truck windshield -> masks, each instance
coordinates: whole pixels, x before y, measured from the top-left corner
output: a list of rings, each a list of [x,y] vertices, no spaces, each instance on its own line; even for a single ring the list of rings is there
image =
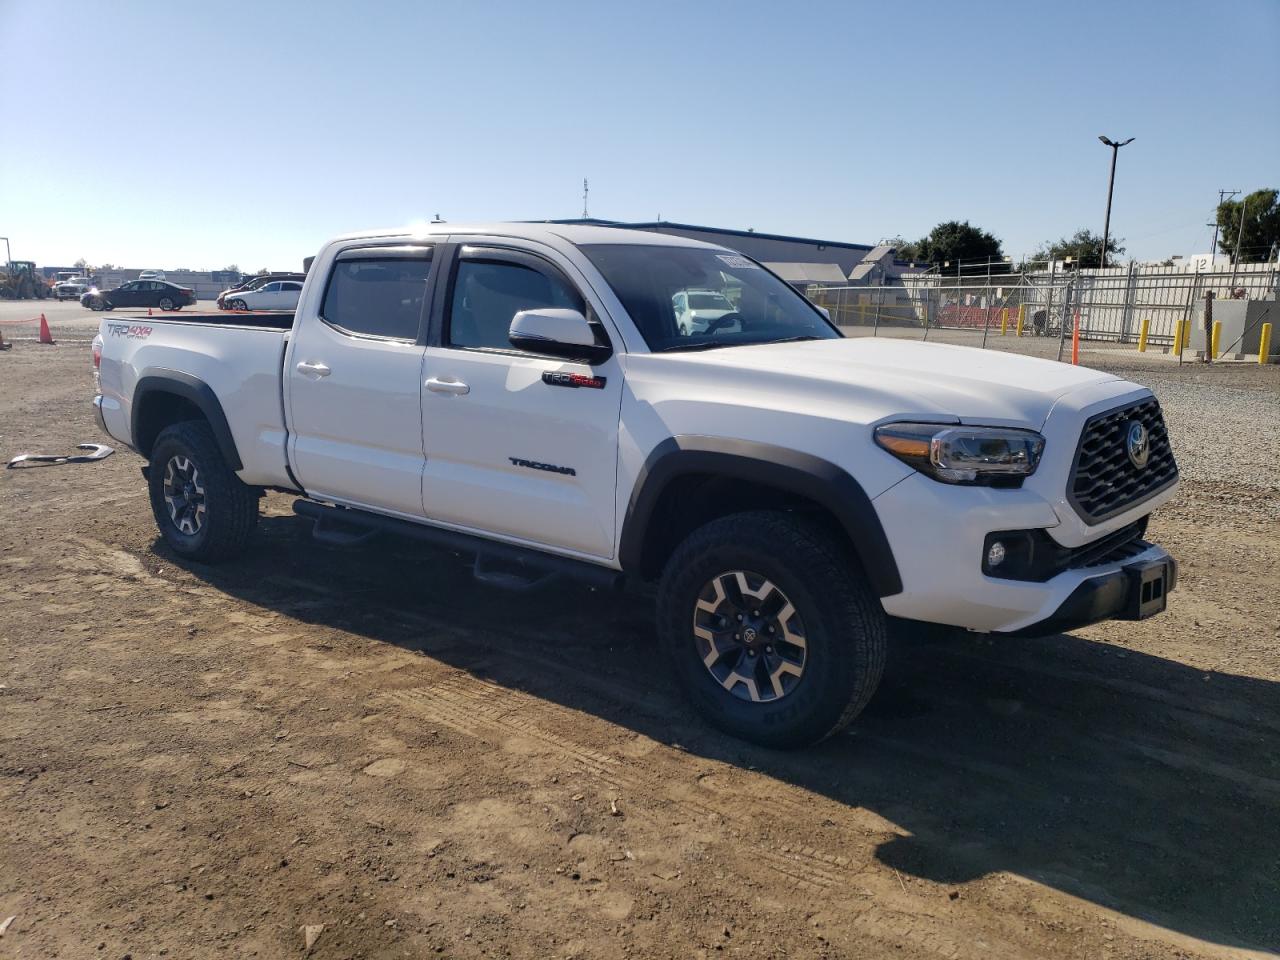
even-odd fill
[[[837,339],[841,334],[798,292],[745,256],[727,251],[690,247],[631,244],[585,244],[580,247],[616,293],[652,351],[696,350],[804,339]]]

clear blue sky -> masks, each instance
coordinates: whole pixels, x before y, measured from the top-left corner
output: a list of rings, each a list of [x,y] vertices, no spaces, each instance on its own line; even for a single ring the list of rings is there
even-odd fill
[[[1216,189],[1280,186],[1280,0],[1219,3],[789,2],[560,3],[556,2],[233,2],[0,0],[0,78],[7,108],[0,143],[0,234],[12,238],[14,256],[47,264],[87,259],[138,267],[292,267],[334,233],[442,216],[449,220],[557,218],[581,214],[581,178],[590,177],[592,216],[670,220],[869,243],[897,234],[914,239],[942,219],[967,219],[995,233],[1014,256],[1083,226],[1102,231],[1109,152],[1095,137],[1138,138],[1121,152],[1112,227],[1138,259],[1207,251]]]

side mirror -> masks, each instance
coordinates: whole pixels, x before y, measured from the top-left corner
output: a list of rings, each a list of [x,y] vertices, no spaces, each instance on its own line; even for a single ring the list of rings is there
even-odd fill
[[[512,345],[522,350],[592,364],[603,362],[611,355],[611,348],[597,344],[594,332],[585,316],[578,310],[558,308],[538,308],[516,312],[509,329],[509,339]]]

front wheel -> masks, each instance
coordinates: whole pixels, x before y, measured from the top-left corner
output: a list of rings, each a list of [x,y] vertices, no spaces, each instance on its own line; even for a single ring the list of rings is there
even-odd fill
[[[658,626],[667,654],[692,702],[711,723],[730,734],[771,748],[807,746],[839,731],[863,709],[879,683],[887,647],[885,614],[846,545],[813,520],[796,514],[762,511],[734,515],[713,521],[694,532],[674,553],[663,572],[658,598]]]
[[[235,299],[230,302],[230,309],[233,311],[246,311],[247,309],[246,303],[241,299]]]
[[[254,490],[242,482],[229,467],[208,424],[202,421],[186,421],[164,428],[151,450],[148,478],[150,501],[158,528],[170,548],[185,558],[201,561],[217,561],[232,557],[244,551],[258,520],[258,499]]]
[[[89,301],[89,306],[92,311],[101,311],[105,309],[105,302],[99,298],[94,298]]]

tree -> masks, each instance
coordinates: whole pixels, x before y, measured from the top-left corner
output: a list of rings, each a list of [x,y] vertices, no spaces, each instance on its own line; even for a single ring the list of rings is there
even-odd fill
[[[917,245],[906,240],[900,234],[887,238],[882,241],[885,245],[890,246],[895,252],[896,257],[901,260],[913,261],[919,259]]]
[[[1080,229],[1073,235],[1054,242],[1047,243],[1038,249],[1034,255],[1034,259],[1063,261],[1070,257],[1076,267],[1096,270],[1100,265],[1100,254],[1103,238],[1087,229]],[[1126,251],[1121,238],[1109,237],[1107,244],[1107,266],[1113,265],[1115,259]]]
[[[76,270],[83,272],[88,270],[89,266],[87,261],[83,256],[82,258],[77,259],[73,265]]]
[[[100,271],[112,271],[116,269],[116,267],[113,263],[105,262],[97,268]]]
[[[270,269],[263,267],[258,270],[256,275],[261,276],[265,276],[270,274]]]
[[[241,273],[240,267],[236,263],[232,263],[222,268],[223,272],[235,273],[237,274]]]
[[[1269,257],[1273,246],[1280,242],[1280,196],[1276,189],[1261,189],[1248,194],[1243,201],[1228,200],[1220,204],[1217,211],[1217,222],[1219,229],[1219,250],[1229,255],[1234,262],[1237,242],[1239,238],[1240,262],[1265,262]],[[1240,231],[1242,210],[1245,216],[1242,235]]]
[[[981,272],[986,270],[988,262],[999,263],[1003,257],[1001,243],[994,235],[972,225],[967,221],[949,221],[937,224],[929,233],[914,244],[907,244],[898,250],[901,258],[934,263],[940,265],[949,262],[948,271],[959,270],[961,263],[965,272]]]

